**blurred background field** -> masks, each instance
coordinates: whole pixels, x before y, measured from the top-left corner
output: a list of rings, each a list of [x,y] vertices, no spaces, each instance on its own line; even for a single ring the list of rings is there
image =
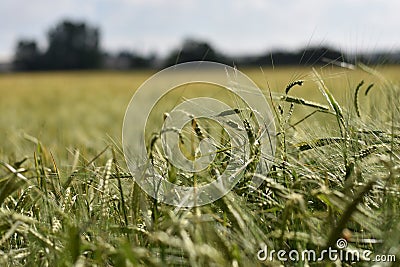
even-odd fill
[[[88,156],[95,155],[108,144],[112,142],[120,145],[122,125],[125,110],[136,89],[156,71],[127,71],[123,72],[103,71],[40,72],[34,73],[13,73],[0,75],[0,141],[0,158],[6,161],[11,154],[17,157],[31,156],[35,144],[30,141],[28,136],[36,138],[42,142],[53,154],[59,160],[68,159],[72,151],[78,149]],[[264,68],[240,69],[256,82],[269,98],[269,91],[283,93],[286,86],[296,80],[304,80],[304,86],[291,90],[290,94],[295,96],[325,104],[324,100],[312,78],[312,67],[279,67],[275,68]],[[379,82],[377,78],[363,71],[332,67],[322,67],[316,69],[322,76],[327,85],[341,104],[351,106],[355,88],[360,81],[364,80],[366,84],[375,83],[379,88]],[[388,79],[398,83],[400,67],[396,66],[382,66],[376,69]],[[298,105],[292,119],[293,123],[298,119],[307,114],[307,109]],[[374,89],[368,97],[360,96],[361,107],[364,101],[368,101],[379,96],[379,89]],[[317,115],[312,121],[323,122],[327,115]]]

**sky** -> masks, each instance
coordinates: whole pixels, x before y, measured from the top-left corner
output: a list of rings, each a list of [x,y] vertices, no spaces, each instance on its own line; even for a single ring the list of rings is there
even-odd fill
[[[255,54],[278,49],[287,50],[294,50],[311,45],[329,45],[350,53],[383,50],[400,51],[400,0],[394,0],[84,0],[37,0],[33,1],[23,0],[0,0],[0,61],[11,59],[18,38],[35,39],[42,48],[46,48],[46,35],[49,29],[64,19],[84,21],[101,29],[101,48],[112,53],[124,49],[146,54],[155,53],[161,56],[165,55],[173,49],[179,48],[185,38],[196,38],[210,42],[216,49],[230,55]]]

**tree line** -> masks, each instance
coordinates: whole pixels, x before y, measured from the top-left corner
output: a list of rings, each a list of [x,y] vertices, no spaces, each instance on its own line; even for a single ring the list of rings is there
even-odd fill
[[[13,62],[13,69],[19,71],[52,70],[97,69],[103,68],[110,69],[128,69],[161,68],[184,62],[200,60],[214,61],[231,65],[244,66],[296,65],[312,65],[347,62],[352,63],[359,61],[371,64],[400,63],[400,53],[388,53],[384,52],[371,54],[344,54],[337,50],[330,47],[308,47],[294,52],[282,51],[267,52],[263,54],[250,56],[230,56],[218,51],[208,43],[204,41],[192,39],[185,40],[180,48],[172,51],[164,58],[160,58],[154,55],[146,56],[130,51],[122,51],[112,54],[102,50],[100,43],[100,29],[83,22],[77,22],[69,20],[65,20],[60,22],[48,31],[47,38],[47,47],[43,52],[38,46],[35,40],[22,39],[17,42]]]

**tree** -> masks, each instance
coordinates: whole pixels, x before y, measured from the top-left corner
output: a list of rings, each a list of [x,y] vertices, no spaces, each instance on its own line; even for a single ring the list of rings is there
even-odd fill
[[[126,69],[140,69],[147,68],[151,67],[152,64],[154,59],[154,56],[152,56],[146,57],[134,52],[126,51],[122,51],[118,54],[117,59],[120,60],[125,61],[127,65]]]
[[[17,44],[13,62],[15,69],[20,70],[37,70],[41,68],[41,64],[40,59],[41,55],[39,50],[38,49],[36,42],[32,40],[20,40]]]
[[[206,42],[190,39],[186,39],[183,44],[182,49],[178,50],[174,50],[166,59],[164,63],[167,67],[178,63],[203,60],[221,62],[225,62],[225,58],[217,53],[213,48],[213,47]]]
[[[49,44],[48,49],[45,54],[46,64],[50,69],[83,69],[96,68],[100,66],[101,52],[99,46],[99,42],[100,34],[99,29],[89,26],[82,22],[63,21],[54,28],[49,31],[48,36],[48,42]]]

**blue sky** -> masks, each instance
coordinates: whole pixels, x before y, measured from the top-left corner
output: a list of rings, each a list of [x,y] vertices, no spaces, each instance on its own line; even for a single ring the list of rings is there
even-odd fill
[[[400,0],[394,0],[242,0],[84,0],[37,0],[33,1],[21,0],[1,0],[0,5],[0,60],[11,58],[16,41],[19,37],[36,39],[42,47],[46,47],[46,31],[64,18],[83,20],[101,28],[102,34],[102,48],[111,52],[123,49],[135,50],[142,53],[156,52],[162,55],[179,46],[186,37],[194,37],[206,40],[222,51],[229,54],[253,54],[279,48],[293,50],[309,44],[323,44],[336,46],[345,52],[374,51],[381,49],[400,50]]]

